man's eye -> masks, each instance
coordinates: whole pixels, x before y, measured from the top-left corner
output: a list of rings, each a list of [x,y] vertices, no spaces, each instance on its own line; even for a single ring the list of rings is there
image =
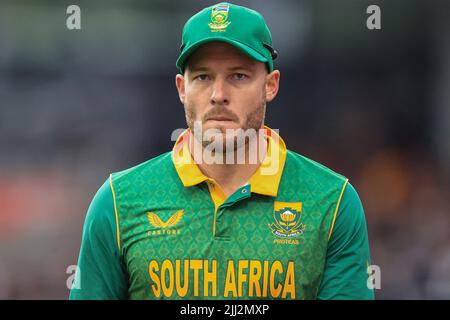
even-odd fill
[[[209,76],[205,74],[201,74],[197,76],[194,78],[202,81],[208,80],[209,78]]]
[[[240,73],[235,73],[233,76],[235,80],[243,80],[247,78],[247,75]]]

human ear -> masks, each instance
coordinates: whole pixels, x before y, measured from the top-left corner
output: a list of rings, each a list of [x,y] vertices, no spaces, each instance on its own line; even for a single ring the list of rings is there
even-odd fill
[[[185,79],[183,75],[179,74],[177,74],[176,77],[176,85],[180,101],[184,106],[185,100]]]
[[[274,70],[266,76],[266,85],[265,83],[266,91],[266,100],[267,102],[271,102],[276,96],[278,92],[279,88],[280,72],[279,70]]]

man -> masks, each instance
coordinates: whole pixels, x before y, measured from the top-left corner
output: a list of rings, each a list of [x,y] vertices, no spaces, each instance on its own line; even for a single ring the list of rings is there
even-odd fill
[[[373,291],[367,287],[367,268],[370,263],[369,246],[363,209],[357,193],[346,178],[309,159],[287,149],[278,133],[264,125],[266,103],[275,99],[279,86],[280,72],[274,69],[273,60],[276,56],[269,30],[260,14],[247,8],[227,3],[222,3],[204,9],[189,19],[183,29],[181,53],[176,63],[181,73],[176,76],[176,85],[180,100],[184,106],[188,127],[179,137],[172,150],[137,166],[111,175],[95,196],[89,208],[85,223],[76,277],[70,299],[363,299],[373,299]],[[242,139],[242,132],[258,132]]]

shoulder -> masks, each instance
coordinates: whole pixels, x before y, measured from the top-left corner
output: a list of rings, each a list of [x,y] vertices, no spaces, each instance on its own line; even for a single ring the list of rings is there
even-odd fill
[[[365,216],[363,206],[357,191],[356,190],[353,185],[349,182],[346,186],[340,203],[336,218],[336,222],[333,233],[334,233],[336,237],[340,234],[344,233],[344,230],[351,232],[352,230],[356,232],[362,228],[365,228]]]
[[[327,181],[331,183],[336,183],[342,187],[344,183],[346,183],[347,179],[346,177],[315,161],[297,153],[291,150],[287,150],[285,169],[290,176],[294,175],[303,180],[306,179],[312,183],[316,183],[318,180],[322,183],[326,183]]]
[[[87,218],[85,218],[89,221],[96,220],[108,220],[110,217],[109,212],[113,211],[113,199],[112,192],[110,186],[110,179],[108,178],[97,191],[92,200],[88,210]]]
[[[344,192],[342,200],[341,209],[342,209],[348,206],[359,207],[357,208],[362,207],[361,201],[357,191],[353,185],[351,184],[353,183],[348,182]]]
[[[172,166],[172,152],[167,152],[155,157],[150,159],[137,165],[121,171],[111,173],[111,183],[114,183],[122,181],[139,177],[144,175],[159,176],[165,171]]]
[[[103,244],[110,241],[108,240],[115,231],[116,225],[113,194],[110,185],[110,179],[108,178],[97,191],[90,204],[87,212],[83,229],[83,238],[87,241],[102,240],[99,242]]]

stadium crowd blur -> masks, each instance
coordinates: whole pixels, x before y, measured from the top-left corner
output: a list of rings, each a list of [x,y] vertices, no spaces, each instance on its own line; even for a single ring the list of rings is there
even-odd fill
[[[174,79],[182,26],[189,15],[214,2],[202,1],[131,1],[21,1],[5,0],[0,6],[0,299],[67,299],[72,266],[76,264],[85,214],[93,195],[109,174],[132,166],[171,149],[171,132],[185,126],[184,111],[177,97]],[[280,95],[268,106],[266,124],[279,130],[289,148],[346,175],[358,191],[365,209],[373,263],[381,268],[381,289],[376,290],[376,299],[450,299],[450,78],[450,36],[449,3],[445,1],[257,1],[238,2],[261,11],[270,27],[279,57],[275,62],[282,74]],[[66,28],[66,7],[75,2],[81,7],[82,29],[70,31]],[[366,9],[372,3],[381,7],[381,30],[368,30]]]

